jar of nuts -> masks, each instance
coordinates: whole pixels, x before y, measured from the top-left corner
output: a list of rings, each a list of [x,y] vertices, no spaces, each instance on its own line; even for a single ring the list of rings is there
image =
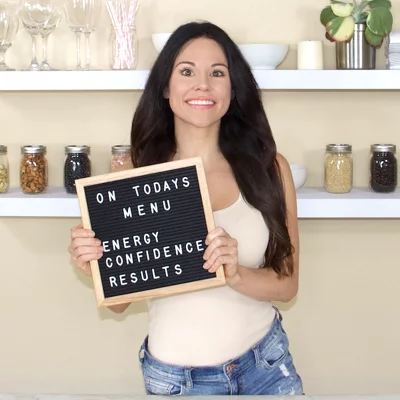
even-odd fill
[[[353,183],[353,169],[352,146],[348,144],[328,144],[326,147],[326,152],[324,169],[325,183],[325,190],[330,193],[339,193],[337,194],[347,193],[351,191]]]
[[[133,168],[131,157],[131,146],[127,145],[116,145],[112,146],[112,150],[111,167],[110,165],[111,172],[116,172]]]
[[[0,145],[0,194],[5,193],[7,193],[9,186],[9,166],[7,152],[7,147],[3,145]]]
[[[370,172],[370,186],[372,191],[382,193],[387,193],[395,191],[397,184],[397,171],[396,146],[393,144],[373,144],[371,147]]]
[[[45,192],[48,185],[48,164],[46,156],[46,147],[41,145],[29,145],[21,147],[21,154],[22,154],[20,166],[20,184],[22,192],[28,194],[36,194]]]

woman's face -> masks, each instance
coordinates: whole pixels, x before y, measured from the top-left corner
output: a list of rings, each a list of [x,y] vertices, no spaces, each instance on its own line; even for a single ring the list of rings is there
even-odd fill
[[[176,59],[174,65],[166,95],[169,99],[170,106],[177,119],[196,127],[202,128],[209,127],[219,122],[228,109],[231,99],[231,86],[227,60],[220,46],[215,41],[205,38],[198,38],[185,45]]]

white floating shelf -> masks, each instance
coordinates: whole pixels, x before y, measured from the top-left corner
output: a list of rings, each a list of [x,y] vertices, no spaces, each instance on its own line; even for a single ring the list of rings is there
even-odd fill
[[[147,70],[124,71],[102,70],[97,71],[10,71],[0,72],[0,91],[124,91],[143,90],[149,74]]]
[[[149,74],[149,70],[122,71],[101,70],[97,71],[8,71],[0,72],[0,91],[128,91],[143,90]],[[263,90],[400,90],[400,70],[278,70],[254,70],[253,73],[259,86]]]
[[[336,195],[327,193],[322,188],[302,188],[297,192],[298,204],[298,218],[303,219],[361,218],[365,219],[374,218],[387,219],[400,218],[400,189],[393,193],[385,194],[372,193],[368,188],[356,188],[347,194]],[[0,217],[80,217],[80,210],[78,201],[75,195],[66,194],[63,188],[57,187],[51,187],[46,194],[30,195],[25,195],[17,188],[12,188],[9,193],[0,195]]]
[[[344,194],[333,194],[327,193],[323,188],[302,188],[297,192],[298,210],[298,217],[303,219],[314,218],[312,219],[351,218],[360,218],[364,219],[377,218],[381,219],[392,218],[400,218],[400,190],[398,189],[392,193],[374,193],[368,188],[353,188],[351,192]]]

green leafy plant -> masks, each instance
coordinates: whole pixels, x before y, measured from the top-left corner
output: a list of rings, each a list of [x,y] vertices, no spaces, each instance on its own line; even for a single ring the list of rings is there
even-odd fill
[[[353,2],[343,1],[331,0],[329,5],[322,10],[320,16],[320,22],[325,26],[326,32],[326,38],[331,41],[344,42],[350,41],[353,36],[356,24],[365,24],[365,36],[368,43],[374,47],[381,47],[385,37],[391,32],[393,24],[393,17],[391,11],[391,0],[354,0]]]

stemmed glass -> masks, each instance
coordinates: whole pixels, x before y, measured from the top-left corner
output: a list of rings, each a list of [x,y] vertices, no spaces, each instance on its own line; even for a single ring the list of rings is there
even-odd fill
[[[40,70],[40,66],[37,60],[37,49],[36,51],[37,42],[41,29],[43,29],[49,21],[52,16],[53,9],[51,0],[22,0],[19,12],[19,18],[24,28],[28,31],[31,36],[32,42],[32,58],[28,70],[35,71]]]
[[[69,28],[75,33],[76,39],[77,54],[76,67],[77,70],[81,70],[90,69],[90,34],[96,30],[99,22],[102,9],[102,0],[65,0],[65,5],[66,17]],[[81,55],[80,51],[81,47],[81,37],[83,33],[85,37],[85,50],[86,48],[85,66],[82,68],[81,61]]]
[[[0,71],[14,70],[8,66],[5,62],[5,56],[6,52],[12,44],[15,38],[19,28],[19,22],[17,12],[17,5],[13,3],[0,2]]]
[[[42,38],[42,43],[43,51],[42,62],[40,66],[40,70],[51,71],[49,70],[54,70],[49,64],[47,60],[47,48],[48,38],[51,33],[56,29],[60,22],[62,18],[62,9],[60,4],[60,7],[55,6],[55,7],[51,6],[51,11],[50,9],[51,16],[47,23],[43,25],[40,29],[40,34]]]
[[[103,4],[101,0],[91,0],[90,3],[91,3],[90,10],[87,15],[86,26],[84,30],[85,39],[86,59],[85,69],[90,69],[90,35],[97,30],[102,10],[102,4]]]

